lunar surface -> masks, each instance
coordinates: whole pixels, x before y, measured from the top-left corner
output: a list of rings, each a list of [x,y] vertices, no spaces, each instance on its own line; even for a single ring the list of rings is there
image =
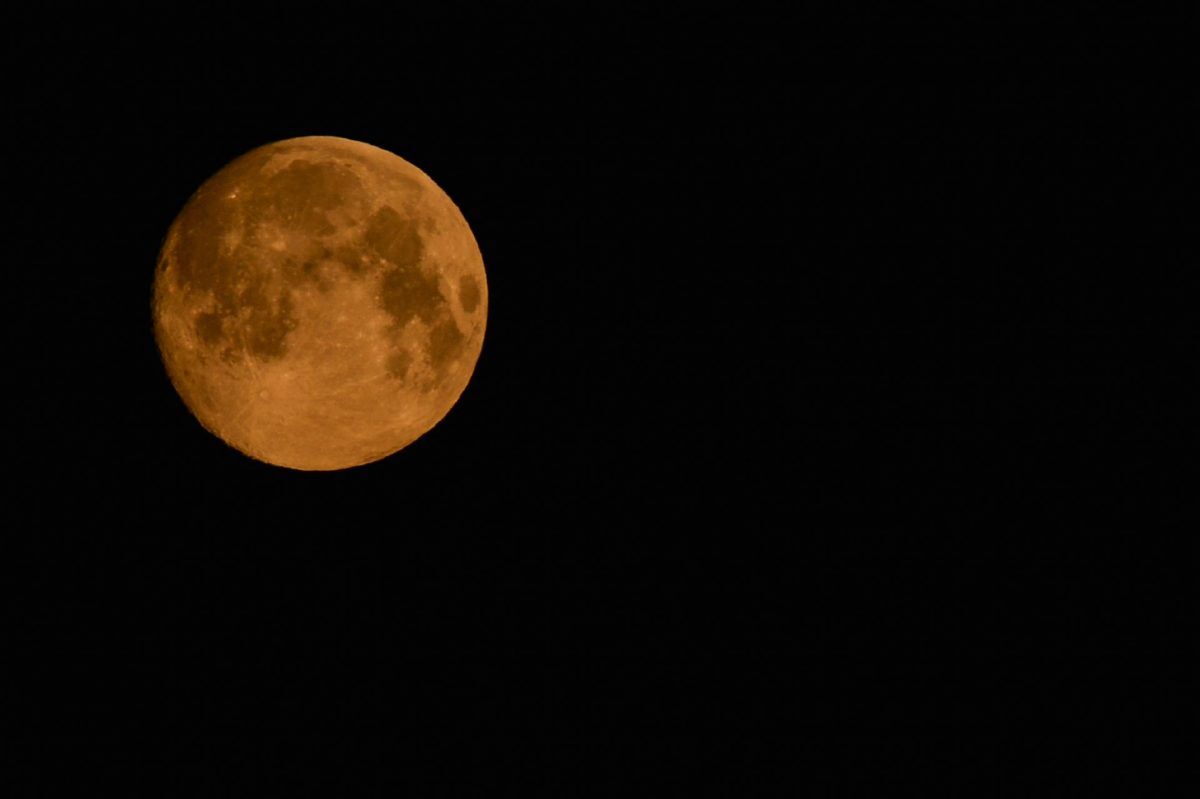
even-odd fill
[[[267,144],[233,161],[201,186],[186,204],[166,234],[156,269],[153,296],[154,333],[170,380],[203,426],[239,451],[265,462],[300,470],[334,470],[373,462],[405,447],[440,421],[465,389],[481,350],[488,308],[488,291],[481,254],[465,219],[449,197],[423,172],[396,155],[364,143],[333,137],[305,137]]]

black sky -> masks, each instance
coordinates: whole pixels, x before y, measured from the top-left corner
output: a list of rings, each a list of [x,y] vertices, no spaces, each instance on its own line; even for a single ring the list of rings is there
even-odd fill
[[[493,21],[459,27],[317,19],[272,26],[233,14],[28,26],[18,48],[27,86],[11,103],[23,143],[9,153],[22,249],[13,269],[22,385],[13,422],[21,474],[18,537],[31,546],[17,638],[44,675],[27,696],[54,723],[93,731],[114,715],[159,724],[196,717],[262,733],[294,724],[454,723],[467,730],[580,730],[600,723],[758,734],[777,729],[946,737],[968,765],[959,787],[989,796],[1002,750],[995,742],[1014,712],[997,706],[1006,648],[997,586],[1009,503],[1059,514],[1074,485],[1031,497],[1008,464],[1031,408],[1013,397],[1013,349],[1027,374],[1049,334],[1098,375],[1105,356],[1077,331],[1107,319],[1106,297],[1073,295],[1074,326],[1013,325],[1011,263],[1045,261],[1050,283],[1058,241],[1041,227],[1047,196],[1068,228],[1094,232],[1115,188],[1092,175],[1078,135],[1104,120],[1133,140],[1139,118],[1112,107],[1111,80],[1088,81],[1116,56],[1078,41],[1020,52],[987,40],[988,18],[961,13],[896,29],[894,18],[861,13],[839,21],[695,18]],[[265,142],[316,133],[359,139],[397,153],[430,174],[464,211],[484,255],[492,301],[483,353],[469,388],[443,423],[402,453],[366,467],[326,475],[290,472],[246,459],[201,429],[164,377],[151,334],[148,297],[160,238],[192,190],[232,158]],[[1129,499],[1102,490],[1098,503],[1129,514]],[[1056,408],[1034,422],[1061,432]]]

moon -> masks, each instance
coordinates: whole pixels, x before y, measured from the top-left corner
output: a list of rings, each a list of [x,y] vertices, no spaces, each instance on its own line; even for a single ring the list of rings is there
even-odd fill
[[[165,235],[155,271],[152,306],[153,330],[168,376],[185,404],[205,428],[239,451],[261,461],[298,470],[338,470],[379,460],[400,450],[434,427],[448,412],[466,388],[481,351],[488,309],[488,289],[481,252],[458,206],[425,174],[397,155],[363,142],[315,135],[264,145],[234,160],[205,182],[187,202]]]

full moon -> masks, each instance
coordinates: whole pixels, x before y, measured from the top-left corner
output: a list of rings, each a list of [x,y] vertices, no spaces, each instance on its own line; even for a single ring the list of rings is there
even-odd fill
[[[422,171],[398,156],[363,142],[315,135],[267,144],[232,161],[202,185],[188,201],[167,231],[155,271],[152,308],[154,333],[169,379],[201,425],[236,449],[261,461],[298,470],[336,470],[380,460],[410,444],[442,420],[464,391],[480,354],[487,316],[488,290],[481,253],[466,220],[451,199]]]

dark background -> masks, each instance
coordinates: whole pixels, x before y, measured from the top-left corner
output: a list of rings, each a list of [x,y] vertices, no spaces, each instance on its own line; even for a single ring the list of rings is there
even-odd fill
[[[1055,291],[1062,243],[1046,226],[1075,230],[1072,266],[1108,257],[1095,232],[1130,188],[1091,169],[1117,130],[1125,170],[1150,151],[1144,86],[1112,66],[1145,40],[1114,51],[1078,34],[1049,48],[992,37],[986,14],[897,17],[858,12],[843,19],[679,17],[459,21],[251,19],[229,10],[190,18],[138,16],[23,26],[16,53],[27,78],[12,105],[22,139],[9,164],[21,249],[10,304],[21,323],[15,349],[24,382],[13,427],[21,476],[14,534],[35,553],[22,562],[16,643],[38,675],[22,693],[36,716],[53,728],[95,732],[125,720],[163,731],[185,719],[252,737],[295,728],[354,730],[385,723],[411,733],[444,723],[460,732],[576,736],[611,727],[662,734],[869,736],[901,760],[947,749],[958,788],[992,789],[1013,736],[1046,707],[1034,685],[1043,665],[1022,597],[1063,586],[1074,545],[1060,518],[1083,488],[1068,484],[1073,458],[1048,483],[1033,479],[1077,407],[1018,391],[1056,346],[1072,357],[1043,366],[1069,392],[1092,392],[1110,357],[1099,341],[1117,295],[1074,291],[1055,324],[1013,304],[1031,285],[1015,269],[1037,265],[1036,285]],[[176,396],[159,363],[148,316],[153,267],[162,235],[190,193],[230,159],[265,142],[315,133],[359,139],[397,153],[429,173],[463,210],[485,257],[491,301],[484,351],[466,393],[439,426],[396,456],[328,475],[293,472],[246,459],[203,430]],[[1085,723],[1092,697],[1053,691],[1050,713],[1061,730]],[[1010,543],[1054,524],[1066,558],[1040,551],[1033,569]],[[1050,658],[1064,674],[1104,644],[1099,632]],[[1132,495],[1090,483],[1105,511],[1133,516]],[[1143,568],[1171,603],[1173,585],[1148,555]],[[1158,83],[1149,107],[1170,120],[1172,95]],[[1111,424],[1112,407],[1081,406],[1091,425]],[[1145,425],[1123,434],[1148,447],[1159,433]]]

